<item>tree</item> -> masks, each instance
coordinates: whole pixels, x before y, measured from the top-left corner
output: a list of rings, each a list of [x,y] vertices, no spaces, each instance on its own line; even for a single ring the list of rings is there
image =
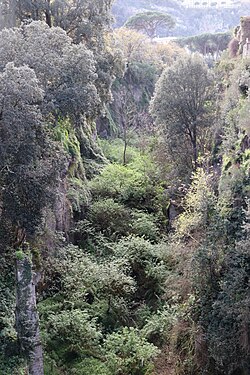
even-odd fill
[[[166,145],[173,161],[180,161],[185,164],[189,163],[189,169],[196,169],[198,164],[197,159],[199,154],[202,150],[201,140],[209,129],[212,123],[211,114],[212,110],[211,93],[211,75],[203,61],[200,57],[196,56],[178,60],[174,63],[172,67],[166,69],[162,74],[156,86],[155,93],[151,103],[151,113],[154,117],[157,125],[165,138]],[[203,147],[206,141],[203,141]]]
[[[199,52],[205,56],[208,54],[213,54],[217,59],[222,51],[226,50],[230,41],[231,37],[231,33],[226,32],[224,33],[208,33],[179,39],[177,42],[182,47],[186,46],[193,52]]]
[[[138,114],[138,110],[134,101],[133,100],[133,94],[128,88],[120,87],[119,91],[120,95],[115,98],[115,119],[119,122],[120,126],[120,135],[124,143],[123,156],[123,165],[127,165],[127,148],[138,126],[139,121]]]
[[[102,99],[100,97],[99,80],[97,83],[96,61],[92,52],[83,43],[75,44],[65,31],[57,27],[50,27],[44,22],[38,21],[34,21],[19,28],[1,30],[0,34],[1,38],[0,45],[1,56],[0,61],[0,69],[4,69],[8,61],[12,61],[18,66],[27,65],[33,68],[39,81],[41,86],[45,93],[44,99],[41,104],[41,108],[44,118],[49,118],[55,126],[61,118],[69,118],[77,134],[81,147],[81,153],[90,155],[94,157],[99,157],[94,145],[93,134],[93,121],[100,111]]]
[[[161,12],[151,11],[145,11],[147,12],[138,13],[128,19],[129,20],[125,23],[125,27],[134,29],[138,31],[140,31],[144,33],[151,39],[153,39],[156,35],[156,31],[161,27],[162,27],[168,30],[174,28],[175,24],[175,22],[173,18],[169,15]]]
[[[105,33],[109,30],[111,21],[111,12],[112,0],[74,0],[70,1],[66,0],[57,0],[53,1],[49,0],[0,0],[0,28],[20,26],[23,21],[27,24],[31,20],[40,21],[45,21],[49,27],[61,27],[76,45],[84,41],[84,45],[93,52],[96,63],[95,69],[98,75],[98,80],[96,83],[102,104],[110,100],[110,89],[117,67],[116,62],[117,58],[116,53],[112,53],[106,46],[105,39]]]
[[[140,59],[144,59],[146,51],[149,47],[149,41],[147,37],[136,31],[128,28],[122,27],[113,31],[113,37],[112,41],[114,45],[111,45],[111,48],[115,48],[117,47],[121,50],[123,55],[127,62],[136,61]]]
[[[22,21],[30,19],[33,20],[37,20],[41,19],[46,21],[50,27],[52,25],[51,10],[51,0],[2,0],[0,3],[0,7],[1,21],[0,28],[9,27],[14,27],[19,25]]]
[[[40,20],[44,21],[50,26],[58,26],[64,29],[71,36],[75,35],[78,40],[87,37],[88,43],[90,40],[89,36],[94,32],[97,32],[101,29],[103,29],[109,25],[110,19],[110,14],[111,0],[96,0],[92,1],[88,0],[75,0],[71,1],[65,0],[57,0],[53,1],[49,0],[2,0],[0,3],[0,12],[3,22],[0,27],[15,27],[25,20]],[[92,25],[88,24],[92,21]]]
[[[211,362],[215,363],[217,368],[225,373],[235,373],[248,374],[250,370],[249,337],[250,333],[249,322],[250,313],[249,298],[249,280],[250,272],[249,263],[250,259],[249,246],[249,220],[245,225],[244,238],[236,243],[236,245],[230,247],[225,256],[223,267],[224,272],[221,276],[220,281],[220,288],[216,299],[212,300],[212,308],[207,314],[209,324],[203,323],[207,329],[207,338]],[[249,219],[249,209],[248,211],[248,221]]]
[[[166,65],[171,65],[178,56],[183,55],[185,51],[173,43],[152,43],[148,37],[136,31],[124,27],[113,31],[114,38],[110,39],[110,45],[112,49],[119,48],[122,52],[126,68],[125,72],[121,77],[117,77],[112,86],[112,92],[113,100],[107,107],[107,117],[100,119],[98,130],[101,136],[113,135],[115,129],[125,143],[125,149],[127,141],[135,136],[136,133],[149,133],[153,127],[153,122],[148,110],[150,101],[153,95],[156,82]]]
[[[121,50],[124,58],[129,66],[132,63],[147,63],[156,66],[158,75],[161,73],[166,64],[170,65],[180,56],[185,54],[185,50],[179,47],[179,45],[172,42],[167,43],[163,42],[151,43],[150,39],[146,36],[134,30],[123,27],[122,28],[113,30],[114,39],[115,43],[111,48],[117,47]]]
[[[43,227],[44,211],[49,208],[55,209],[56,193],[66,176],[70,157],[66,158],[60,147],[49,136],[53,136],[53,129],[61,118],[68,118],[81,133],[85,118],[95,116],[100,102],[95,85],[96,75],[93,55],[83,44],[75,45],[62,29],[51,27],[42,22],[35,21],[19,28],[1,30],[0,47],[1,52],[0,65],[0,183],[1,187],[0,198],[1,203],[0,218],[0,248],[4,257],[7,251],[11,249],[12,259],[16,257],[12,264],[16,269],[16,327],[22,351],[27,360],[30,375],[43,375],[42,349],[39,334],[38,317],[36,311],[36,298],[35,294],[36,276],[39,272],[39,266],[32,261],[37,247],[37,234]]]
[[[0,153],[0,183],[2,188],[1,197],[2,211],[0,217],[0,225],[1,237],[0,246],[4,255],[9,247],[16,252],[17,257],[15,262],[16,272],[16,327],[22,351],[28,362],[29,371],[30,375],[43,375],[43,365],[42,350],[39,332],[38,317],[36,310],[35,281],[35,274],[31,259],[35,232],[42,219],[43,211],[49,197],[49,187],[54,181],[52,170],[54,166],[51,162],[49,155],[52,151],[47,139],[45,130],[43,126],[42,117],[38,105],[43,99],[43,92],[33,70],[26,66],[17,68],[12,63],[8,63],[0,76],[0,140],[1,144]]]
[[[73,118],[76,120],[81,115],[91,117],[96,115],[100,101],[95,83],[97,79],[95,61],[92,52],[87,49],[83,44],[76,45],[72,43],[72,39],[62,29],[53,27],[51,28],[43,22],[39,21],[35,21],[27,25],[23,25],[22,28],[9,29],[1,31],[0,52],[1,50],[0,68],[4,68],[8,61],[12,61],[18,66],[27,65],[33,68],[45,93],[43,104],[43,114],[53,113],[54,115]]]
[[[125,375],[131,375],[152,373],[152,359],[156,357],[159,352],[156,346],[149,342],[141,335],[140,331],[132,327],[131,328],[125,327],[121,331],[113,333],[107,336],[105,343],[106,355],[108,366],[113,374],[117,375],[122,372]]]

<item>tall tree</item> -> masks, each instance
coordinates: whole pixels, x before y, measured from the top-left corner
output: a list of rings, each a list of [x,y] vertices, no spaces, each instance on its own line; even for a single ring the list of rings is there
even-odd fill
[[[49,156],[51,148],[46,140],[46,133],[43,128],[42,117],[38,105],[43,99],[43,92],[33,70],[27,67],[14,67],[13,63],[9,63],[0,75],[0,139],[1,143],[0,154],[0,183],[2,188],[1,199],[2,210],[0,215],[1,241],[0,246],[4,256],[6,249],[11,248],[19,254],[16,259],[16,281],[17,289],[16,326],[22,352],[27,359],[30,375],[43,375],[43,365],[42,350],[39,331],[38,316],[36,311],[35,274],[31,259],[36,228],[42,220],[43,210],[46,205],[49,195],[49,185],[53,183],[53,163]]]
[[[208,33],[179,39],[177,42],[179,44],[183,47],[187,46],[189,50],[193,52],[199,52],[205,56],[209,54],[213,54],[215,58],[218,58],[220,53],[225,50],[226,50],[231,39],[231,33],[227,32],[223,33]]]
[[[86,46],[94,53],[96,62],[96,67],[98,75],[98,90],[103,103],[110,99],[110,88],[116,69],[116,57],[106,48],[105,39],[105,33],[109,30],[111,21],[111,7],[114,0],[71,0],[57,0],[53,1],[49,0],[0,0],[0,28],[19,26],[23,21],[27,23],[29,20],[44,21],[50,26],[61,27],[72,39],[76,45],[84,41]]]
[[[146,34],[149,38],[153,39],[156,35],[156,33],[159,28],[163,28],[167,30],[174,28],[175,22],[173,18],[169,15],[161,12],[153,11],[148,11],[144,12],[138,13],[128,19],[129,20],[125,23],[125,27],[137,30],[142,32]]]
[[[154,96],[151,103],[151,112],[155,119],[156,123],[164,137],[168,151],[172,157],[172,162],[179,161],[185,164],[189,163],[190,170],[197,168],[197,161],[199,153],[206,142],[199,143],[201,140],[212,125],[212,120],[210,115],[213,110],[211,99],[211,89],[212,79],[207,67],[201,58],[197,56],[193,56],[176,61],[173,66],[165,70],[157,83]]]
[[[54,208],[58,187],[67,172],[69,162],[57,144],[52,140],[53,129],[61,118],[69,119],[76,131],[82,132],[82,125],[88,117],[93,118],[98,111],[100,103],[95,82],[97,78],[93,54],[83,44],[75,45],[62,29],[49,26],[39,20],[18,28],[2,30],[0,34],[0,181],[1,188],[0,197],[1,206],[0,215],[0,246],[3,257],[10,248],[13,257],[16,252],[17,257],[15,262],[17,287],[16,326],[22,350],[28,362],[30,375],[43,375],[42,350],[39,335],[38,316],[36,312],[36,302],[35,289],[37,269],[36,265],[32,260],[36,246],[38,228],[42,228],[45,209]]]
[[[95,117],[100,100],[97,92],[96,83],[97,78],[94,58],[92,52],[87,49],[83,44],[76,45],[72,43],[72,39],[62,29],[54,27],[50,28],[43,22],[37,21],[13,30],[3,30],[1,33],[0,50],[1,52],[0,65],[1,70],[9,61],[13,61],[17,66],[23,65],[27,65],[33,68],[45,93],[43,113],[48,112],[63,116],[78,117],[82,114],[91,117]]]

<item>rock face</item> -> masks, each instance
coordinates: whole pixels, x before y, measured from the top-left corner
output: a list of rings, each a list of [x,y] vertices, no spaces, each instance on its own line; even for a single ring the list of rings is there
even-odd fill
[[[241,31],[240,42],[241,43],[244,45],[246,43],[247,39],[250,41],[250,16],[244,16],[246,17],[241,17],[240,28]]]
[[[56,197],[54,209],[54,213],[56,221],[56,223],[55,228],[51,228],[53,229],[62,232],[67,237],[68,232],[69,232],[71,221],[71,210],[70,203],[67,197],[67,179],[65,178],[63,179],[62,179],[58,187]]]
[[[28,374],[31,375],[44,375],[43,362],[43,354],[38,323],[39,321],[36,306],[35,279],[34,281],[35,274],[32,269],[32,262],[28,255],[21,253],[20,258],[16,262],[16,280],[17,284],[16,307],[16,327],[21,348],[29,363]]]
[[[246,17],[241,17],[240,25],[238,29],[237,36],[238,41],[239,39],[239,54],[240,52],[243,56],[244,57],[250,57],[250,16],[244,16]]]
[[[248,39],[247,42],[244,44],[243,49],[243,57],[250,57],[250,42]]]

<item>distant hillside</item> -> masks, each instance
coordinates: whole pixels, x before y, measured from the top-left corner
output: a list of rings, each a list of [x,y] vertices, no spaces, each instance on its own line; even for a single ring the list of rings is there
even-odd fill
[[[116,0],[113,6],[113,13],[115,20],[114,27],[121,27],[130,16],[140,11],[149,10],[159,10],[173,15],[176,20],[177,25],[171,33],[172,36],[187,36],[205,33],[223,32],[233,28],[237,25],[241,16],[246,15],[250,15],[250,3],[247,3],[238,8],[232,9],[191,9],[184,8],[181,1],[175,0],[126,0],[128,1],[120,0]],[[163,29],[159,34],[159,36],[166,36]]]
[[[129,17],[134,14],[140,11],[147,10],[160,10],[164,12],[170,13],[178,18],[182,12],[182,8],[179,1],[171,0],[126,0],[128,1],[120,0],[116,0],[113,6],[113,13],[116,21],[115,25],[121,27]]]

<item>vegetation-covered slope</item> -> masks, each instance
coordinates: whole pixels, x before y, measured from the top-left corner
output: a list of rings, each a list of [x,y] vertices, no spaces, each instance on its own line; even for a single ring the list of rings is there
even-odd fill
[[[181,1],[171,0],[145,0],[129,1],[116,0],[112,9],[115,19],[115,25],[121,27],[134,14],[145,11],[156,11],[169,14],[176,20],[176,27],[171,31],[167,33],[164,29],[158,31],[158,36],[188,36],[197,35],[203,33],[209,33],[224,32],[235,27],[238,24],[240,16],[249,14],[250,10],[250,5],[246,3],[243,3],[239,6],[230,9],[224,8],[201,9],[187,8],[183,6]]]
[[[0,248],[2,261],[0,267],[0,374],[63,375],[147,375],[245,375],[250,373],[249,342],[249,221],[250,137],[248,88],[250,79],[249,60],[242,44],[246,42],[249,18],[243,18],[240,41],[234,42],[233,52],[225,51],[220,60],[207,65],[202,52],[202,37],[189,40],[201,54],[191,54],[174,43],[154,43],[143,34],[124,28],[111,31],[110,1],[98,0],[89,2],[47,1],[36,2],[31,0],[26,2],[12,1],[0,2],[2,28],[0,36]]]

